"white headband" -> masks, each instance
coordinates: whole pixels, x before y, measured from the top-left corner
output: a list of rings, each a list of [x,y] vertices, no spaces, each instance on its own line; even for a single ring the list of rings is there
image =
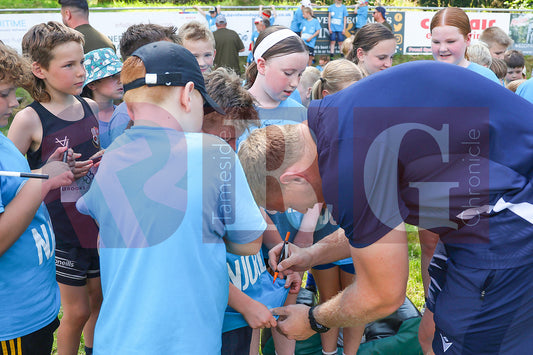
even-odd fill
[[[279,42],[289,37],[294,36],[299,37],[296,33],[291,30],[287,29],[282,30],[273,32],[264,38],[259,44],[255,50],[254,55],[254,61],[257,63],[258,58],[261,58],[266,51]]]

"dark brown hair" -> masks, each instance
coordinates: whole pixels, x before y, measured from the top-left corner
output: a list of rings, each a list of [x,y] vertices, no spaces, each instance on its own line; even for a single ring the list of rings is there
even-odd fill
[[[352,48],[346,59],[353,61],[357,65],[358,63],[357,51],[360,47],[363,51],[368,52],[373,48],[380,42],[386,40],[395,39],[394,35],[388,28],[383,25],[379,23],[370,23],[365,25],[360,29],[356,33],[353,40]]]

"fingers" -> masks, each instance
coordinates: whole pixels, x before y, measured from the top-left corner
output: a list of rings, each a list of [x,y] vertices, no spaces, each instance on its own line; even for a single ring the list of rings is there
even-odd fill
[[[269,264],[272,269],[273,270],[277,270],[277,262],[281,253],[284,243],[280,243],[270,249],[269,254],[268,252],[269,258]]]
[[[75,163],[73,172],[76,179],[78,179],[86,175],[90,168],[94,165],[92,160],[88,160],[84,161],[76,161]]]
[[[66,147],[59,147],[54,151],[50,157],[49,157],[47,162],[56,161],[62,161],[63,156],[64,152],[68,150],[68,147],[64,146]]]
[[[287,316],[289,313],[286,307],[275,307],[277,308],[273,308],[270,310],[273,315],[278,316]]]

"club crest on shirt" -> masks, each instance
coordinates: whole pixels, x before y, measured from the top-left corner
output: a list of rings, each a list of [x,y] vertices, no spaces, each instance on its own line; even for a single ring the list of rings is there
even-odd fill
[[[95,126],[91,128],[92,140],[93,144],[96,148],[100,148],[99,135],[99,128]]]

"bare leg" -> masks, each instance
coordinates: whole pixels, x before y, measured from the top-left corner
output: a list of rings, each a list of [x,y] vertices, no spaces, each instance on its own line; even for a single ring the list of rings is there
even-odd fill
[[[316,283],[320,297],[320,303],[324,303],[336,295],[341,290],[340,271],[338,265],[324,270],[312,269],[312,273]],[[331,328],[328,332],[320,334],[321,338],[322,348],[325,352],[331,352],[337,350],[337,341],[339,330],[338,328]]]
[[[290,340],[278,331],[277,328],[271,328],[272,334],[273,339],[277,355],[293,355],[295,352],[295,340]],[[284,305],[286,306],[291,304],[295,304],[297,296],[296,294],[289,294]]]
[[[89,303],[90,311],[90,315],[83,329],[84,339],[85,345],[90,348],[93,348],[94,332],[95,326],[99,313],[103,298],[102,293],[101,285],[101,281],[100,277],[96,278],[91,278],[87,279],[87,287]]]
[[[63,309],[63,316],[61,320],[57,335],[57,339],[58,355],[76,355],[78,352],[82,330],[90,315],[90,309],[86,286],[71,286],[59,283],[61,297],[61,301]]]

